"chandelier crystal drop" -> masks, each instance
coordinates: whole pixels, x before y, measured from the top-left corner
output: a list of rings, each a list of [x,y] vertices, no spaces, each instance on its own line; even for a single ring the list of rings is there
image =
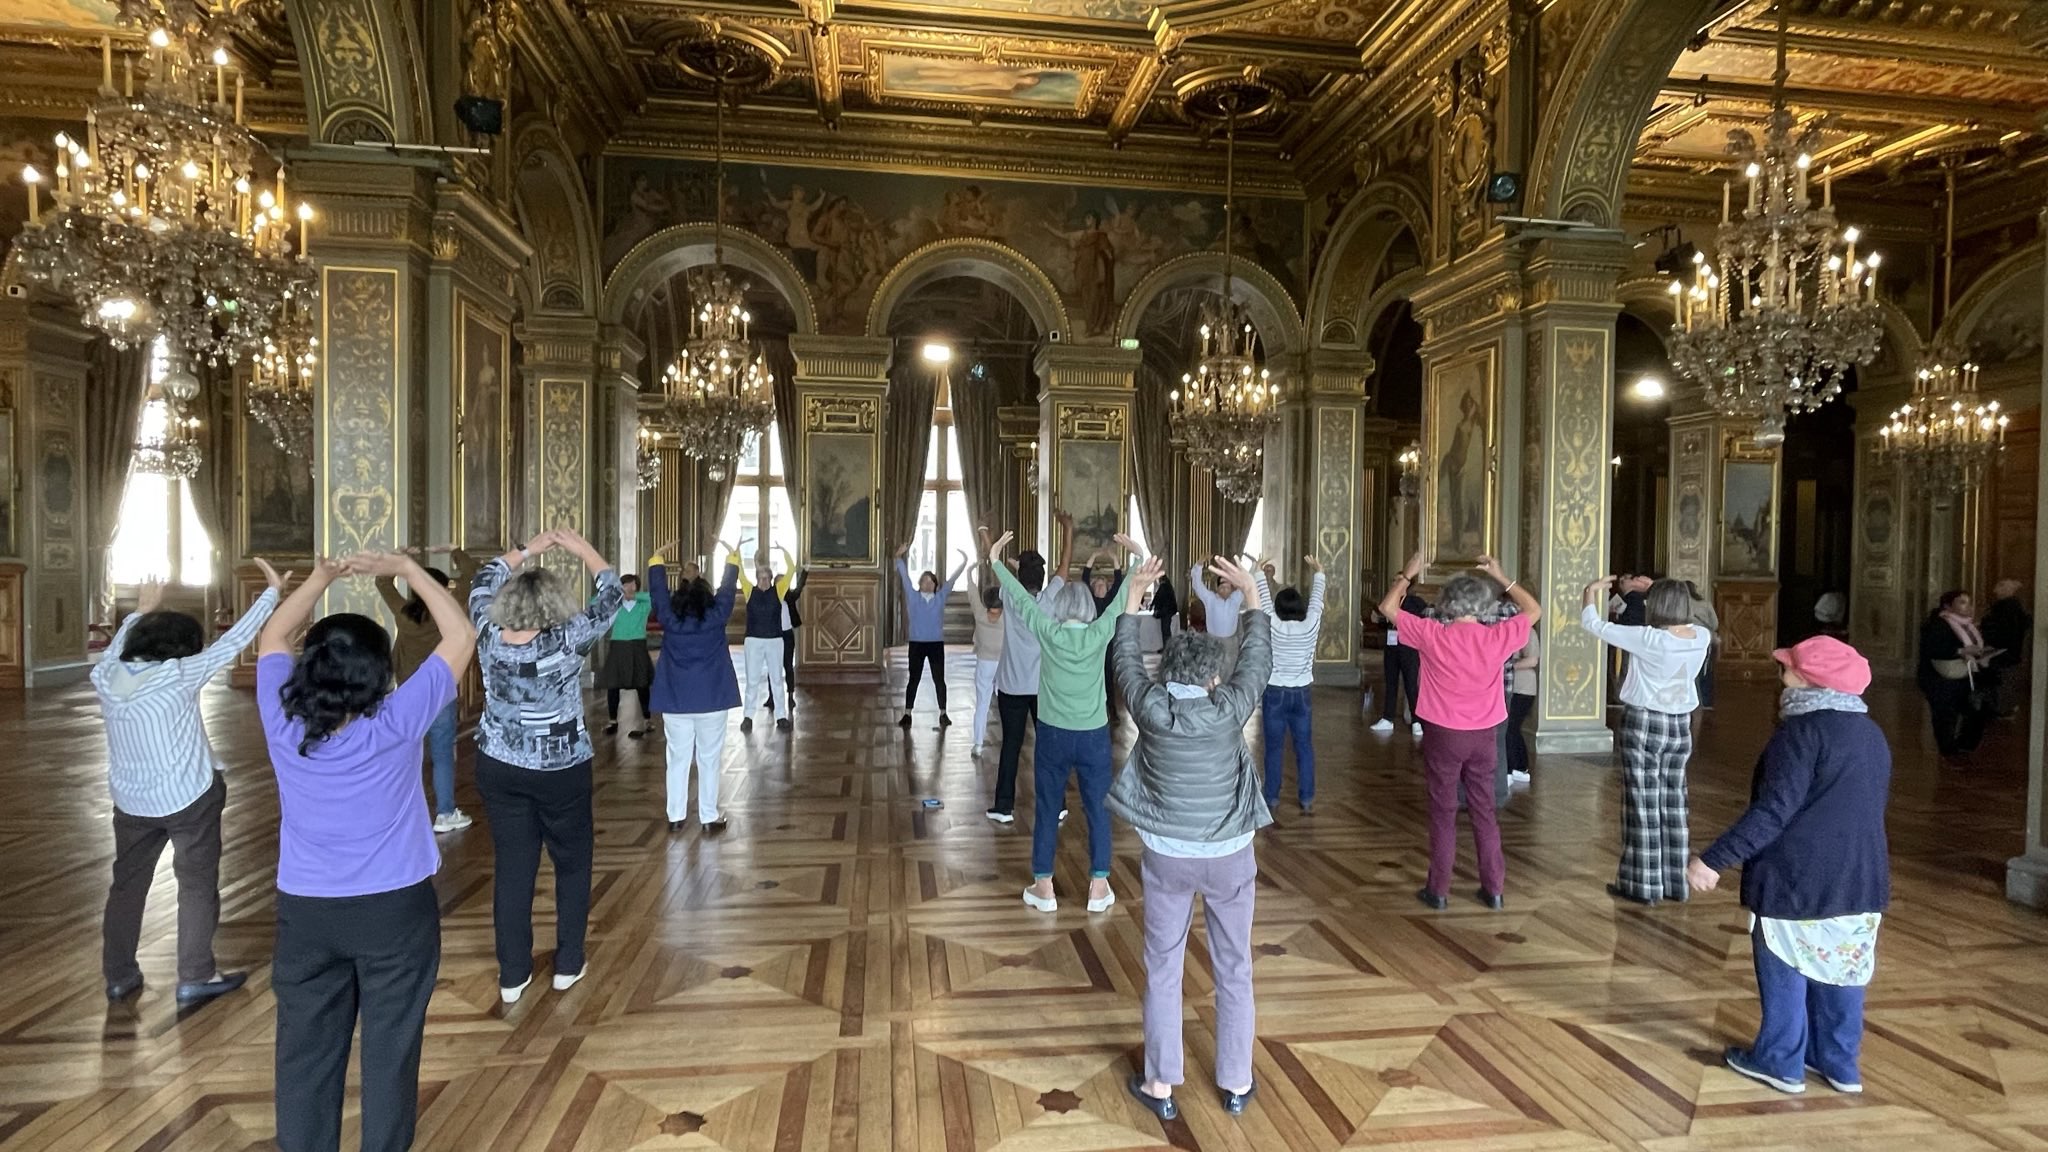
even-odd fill
[[[1758,443],[1781,442],[1788,415],[1813,410],[1839,395],[1849,368],[1871,364],[1879,345],[1883,320],[1875,296],[1878,253],[1857,254],[1858,229],[1837,227],[1830,178],[1823,174],[1822,204],[1812,207],[1808,177],[1822,124],[1817,120],[1799,130],[1786,103],[1787,4],[1780,3],[1772,109],[1762,145],[1747,131],[1730,132],[1730,154],[1742,163],[1747,182],[1747,205],[1739,219],[1730,218],[1730,185],[1725,183],[1716,259],[1697,256],[1690,285],[1675,279],[1671,286],[1676,314],[1670,355],[1679,374],[1701,385],[1708,403],[1724,415],[1756,419]]]
[[[752,439],[762,434],[775,416],[774,379],[763,354],[753,348],[742,286],[723,264],[724,170],[723,142],[724,82],[714,85],[717,125],[713,263],[691,269],[687,280],[693,307],[688,338],[663,375],[660,394],[643,403],[639,440],[638,479],[643,488],[659,483],[661,464],[653,445],[664,437],[686,456],[705,463],[707,478],[716,483],[725,481]]]
[[[1261,497],[1263,483],[1263,447],[1268,430],[1278,423],[1278,389],[1268,371],[1258,366],[1258,336],[1244,309],[1230,295],[1233,258],[1235,107],[1226,93],[1226,154],[1225,261],[1218,294],[1201,305],[1198,354],[1192,370],[1182,375],[1181,386],[1169,393],[1169,426],[1190,461],[1211,471],[1219,491],[1233,503],[1249,503]]]
[[[12,275],[71,298],[87,323],[124,348],[164,338],[178,362],[230,363],[259,351],[290,297],[312,291],[313,269],[303,255],[308,208],[299,207],[296,254],[281,165],[270,171],[267,149],[241,121],[242,78],[225,49],[243,14],[230,0],[120,0],[121,25],[148,34],[144,51],[123,61],[121,88],[116,88],[112,39],[103,37],[101,89],[87,115],[85,140],[60,133],[50,186],[52,209],[41,209],[43,174],[35,171],[29,185],[30,219],[10,257]]]

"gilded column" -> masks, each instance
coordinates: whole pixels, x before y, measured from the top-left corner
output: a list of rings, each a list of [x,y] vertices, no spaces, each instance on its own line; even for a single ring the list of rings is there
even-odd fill
[[[1097,548],[1113,547],[1112,536],[1126,530],[1130,467],[1129,432],[1139,352],[1118,347],[1048,344],[1039,351],[1034,366],[1039,382],[1039,452],[1042,495],[1038,512],[1038,534],[1040,541],[1055,542],[1054,515],[1062,510],[1075,518],[1074,558],[1081,563]]]
[[[1315,675],[1318,683],[1354,686],[1359,682],[1361,583],[1368,548],[1365,383],[1373,371],[1372,357],[1363,351],[1317,350],[1310,353],[1306,373],[1306,444],[1296,486],[1305,498],[1300,522],[1304,531],[1296,547],[1280,558],[1283,573],[1300,572],[1302,555],[1314,553],[1327,571],[1323,622],[1316,650]],[[1378,463],[1384,467],[1384,435]]]
[[[2048,757],[2044,757],[2044,743],[2048,743],[2048,630],[2037,615],[2033,639],[2028,755],[2029,781],[2026,811],[2026,853],[2008,861],[2007,893],[2010,900],[2037,908],[2048,908]],[[2037,482],[2040,494],[2036,510],[2035,568],[2037,584],[2048,571],[2048,434],[2039,438]],[[2040,357],[2043,395],[2048,397],[2048,353]],[[2039,237],[2048,238],[2048,210],[2041,211]],[[2048,259],[2043,260],[2044,302],[2048,302]],[[2048,331],[2048,303],[2044,303],[2042,325]],[[2048,239],[2036,241],[2048,246]]]
[[[806,488],[799,557],[807,571],[798,660],[808,683],[878,683],[885,677],[881,627],[888,562],[881,538],[880,505],[886,422],[884,418],[893,345],[887,337],[789,336],[801,426],[799,451]]]
[[[538,315],[517,324],[514,333],[519,342],[529,418],[526,422],[527,522],[537,531],[567,526],[588,537],[596,533],[591,516],[599,470],[593,467],[593,424],[597,400],[597,321],[589,317]],[[611,553],[620,571],[637,571],[640,557]],[[551,560],[572,573],[575,560],[560,552]]]
[[[423,543],[426,496],[426,294],[433,170],[376,154],[361,160],[332,160],[309,154],[294,158],[293,176],[315,209],[311,247],[321,279],[321,352],[316,411],[312,510],[317,551],[330,556]],[[385,610],[369,579],[339,581],[327,594],[324,611],[350,611],[381,618]]]
[[[1008,474],[1013,478],[1013,484],[998,503],[1001,513],[987,525],[995,536],[1013,528],[1018,533],[1011,554],[1042,547],[1036,533],[1041,479],[1037,465],[1039,445],[1039,413],[1036,405],[1006,405],[998,410],[999,438],[1009,462]]]

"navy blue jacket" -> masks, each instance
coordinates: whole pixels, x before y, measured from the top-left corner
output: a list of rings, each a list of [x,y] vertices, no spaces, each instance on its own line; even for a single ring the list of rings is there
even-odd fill
[[[1716,870],[1742,865],[1741,902],[1754,914],[1775,919],[1806,920],[1885,910],[1890,899],[1889,856],[1885,824],[1892,755],[1882,730],[1866,713],[1817,711],[1784,719],[1759,759],[1752,784],[1750,805],[1738,821],[1702,854],[1702,861]]]
[[[780,639],[782,632],[782,600],[772,584],[764,586],[756,586],[745,604],[745,636],[752,639]]]
[[[738,567],[727,563],[713,602],[703,618],[686,618],[675,609],[664,565],[652,565],[647,572],[653,613],[664,631],[651,693],[650,708],[654,713],[693,714],[714,712],[739,706],[740,696],[725,631],[737,592]]]

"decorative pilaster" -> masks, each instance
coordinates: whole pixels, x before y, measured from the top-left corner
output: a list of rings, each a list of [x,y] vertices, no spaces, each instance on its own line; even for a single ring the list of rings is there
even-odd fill
[[[884,417],[893,344],[887,337],[789,336],[801,426],[799,474],[805,478],[801,563],[807,569],[798,659],[808,683],[877,683],[885,677],[881,629],[887,561],[880,535],[880,505],[886,424]]]
[[[1313,552],[1326,568],[1325,613],[1316,651],[1315,674],[1319,683],[1355,686],[1359,681],[1360,581],[1369,542],[1365,514],[1369,494],[1360,489],[1367,483],[1365,385],[1374,368],[1372,357],[1361,350],[1318,349],[1311,352],[1305,373],[1304,424],[1300,458],[1291,487],[1302,494],[1299,516],[1300,535],[1276,557],[1285,573],[1299,572],[1302,555]],[[1383,428],[1378,464],[1385,465]]]
[[[105,555],[89,545],[84,397],[87,393],[87,357],[93,338],[68,316],[18,299],[0,299],[0,414],[13,471],[0,498],[0,555],[20,557],[20,565],[0,565],[0,687],[51,686],[81,679],[88,666],[88,625],[92,620],[89,565],[104,563]]]
[[[2044,744],[2048,744],[2048,630],[2037,615],[2032,641],[2033,645],[2028,750],[2029,780],[2026,811],[2026,853],[2009,861],[2007,879],[2008,899],[2037,908],[2048,908],[2048,756],[2044,756]],[[2038,580],[2048,572],[2048,434],[2038,438],[2039,484],[2035,530],[2035,570]],[[2048,354],[2041,357],[2043,395],[2048,395]],[[2048,238],[2048,208],[2041,212],[2039,237]],[[2048,301],[2048,260],[2043,261],[2044,301]],[[2043,327],[2048,330],[2048,304],[2044,304]]]
[[[1039,446],[1039,411],[1034,405],[1008,405],[998,409],[999,441],[1008,455],[1014,488],[999,505],[1006,512],[988,526],[997,534],[1013,525],[1017,535],[1012,554],[1043,547],[1037,535],[1039,496],[1043,482],[1037,465]]]
[[[1098,548],[1113,547],[1112,536],[1124,531],[1129,501],[1129,432],[1139,351],[1117,347],[1046,344],[1033,365],[1040,383],[1039,454],[1042,498],[1038,512],[1039,540],[1057,540],[1052,517],[1062,510],[1075,518],[1074,554],[1081,561]]]
[[[650,542],[642,538],[640,509],[642,494],[638,486],[638,399],[641,385],[637,369],[646,352],[639,338],[623,327],[610,325],[603,327],[598,351],[594,401],[599,412],[603,489],[599,496],[603,503],[599,529],[610,554],[637,571],[650,543],[664,542],[669,536]]]
[[[514,331],[522,351],[521,368],[528,405],[526,456],[531,461],[526,488],[529,510],[526,519],[537,531],[567,526],[588,537],[592,532],[593,483],[598,471],[592,467],[593,421],[597,399],[597,322],[592,318],[540,315],[524,320]],[[639,557],[614,553],[613,558],[623,571],[637,571]],[[566,573],[576,561],[563,552],[554,555]]]

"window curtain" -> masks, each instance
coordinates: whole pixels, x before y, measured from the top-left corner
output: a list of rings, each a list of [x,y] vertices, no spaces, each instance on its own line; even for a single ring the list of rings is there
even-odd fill
[[[1168,378],[1149,362],[1140,366],[1133,406],[1132,453],[1135,497],[1148,539],[1145,543],[1153,553],[1170,557],[1175,534],[1173,519],[1173,492],[1176,466],[1169,425]]]
[[[974,526],[988,526],[996,536],[1013,525],[1006,509],[1007,480],[1006,453],[1000,435],[1001,393],[993,380],[956,383],[952,390],[952,406],[959,449],[963,492]]]
[[[800,534],[806,524],[804,499],[805,493],[799,458],[803,419],[798,403],[794,358],[785,341],[765,343],[763,353],[774,376],[774,400],[777,411],[777,432],[782,461],[782,473],[794,520]],[[792,549],[793,553],[801,554],[801,549]]]
[[[114,591],[110,567],[111,551],[148,385],[149,350],[146,346],[120,350],[103,340],[95,346],[89,377],[89,402],[85,404],[86,454],[85,483],[89,517],[88,554],[94,622],[111,625],[114,614]]]
[[[1258,501],[1239,503],[1227,499],[1212,486],[1209,491],[1212,502],[1212,519],[1218,544],[1234,552],[1256,551],[1256,547],[1248,549],[1246,537],[1258,507]]]
[[[235,411],[239,394],[233,365],[198,365],[197,371],[201,384],[197,414],[201,422],[199,433],[202,461],[199,473],[187,483],[195,514],[210,543],[211,569],[210,592],[218,598],[214,601],[232,611],[231,595],[234,582],[229,569],[232,543],[225,519],[227,509],[233,506],[239,453],[235,438]]]
[[[695,552],[708,558],[706,577],[716,586],[727,555],[717,553],[717,539],[735,484],[736,461],[728,464],[723,480],[712,480],[704,463],[684,457],[694,475],[695,509],[697,535]],[[736,546],[739,541],[729,541]]]
[[[924,486],[926,462],[931,437],[937,377],[917,358],[898,356],[900,367],[892,372],[885,424],[885,444],[888,450],[881,464],[882,545],[886,599],[883,617],[883,644],[890,647],[901,641],[898,606],[903,592],[894,574],[894,549],[909,540],[914,530]]]

